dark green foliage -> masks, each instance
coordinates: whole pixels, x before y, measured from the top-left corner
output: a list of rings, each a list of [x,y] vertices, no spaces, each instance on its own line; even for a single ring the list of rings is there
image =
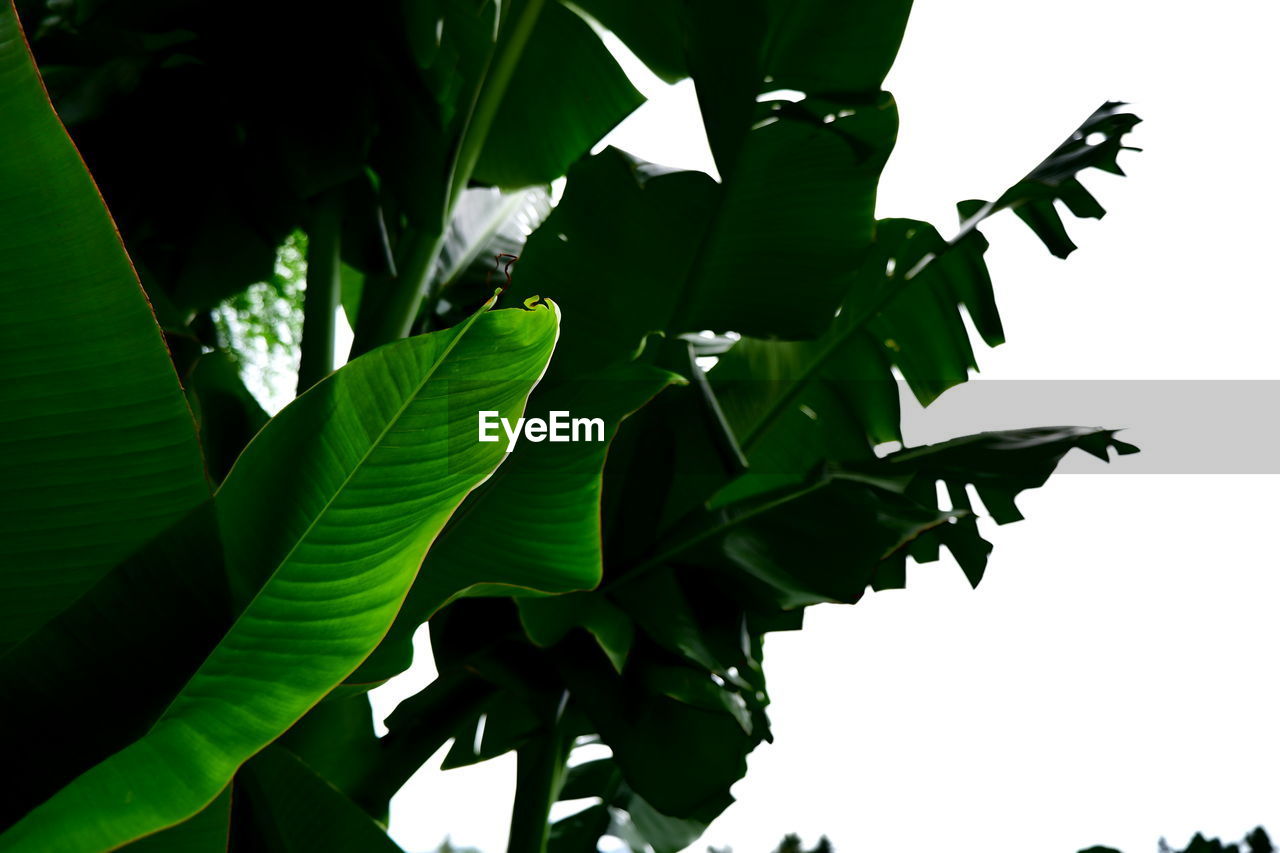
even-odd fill
[[[338,16],[300,4],[72,2],[21,7],[50,96],[104,194],[160,325],[156,325],[92,184],[48,106],[10,10],[0,9],[0,119],[0,206],[1,392],[10,420],[3,454],[0,674],[6,778],[19,793],[0,810],[0,850],[97,849],[280,851],[395,849],[383,830],[391,795],[450,739],[446,769],[516,752],[519,778],[509,850],[591,852],[605,833],[659,853],[687,849],[728,803],[751,750],[770,738],[763,635],[801,627],[805,607],[905,585],[907,559],[935,560],[944,545],[976,586],[992,547],[979,536],[970,486],[997,523],[1020,519],[1014,498],[1041,485],[1073,447],[1104,459],[1135,450],[1104,428],[1049,427],[976,435],[879,456],[876,445],[901,440],[895,368],[924,404],[966,379],[977,360],[962,308],[988,346],[1004,341],[979,226],[1010,208],[1059,256],[1074,249],[1057,210],[1103,215],[1078,178],[1090,167],[1112,172],[1136,117],[1108,102],[1041,164],[988,202],[963,201],[954,238],[921,221],[875,219],[875,189],[898,132],[897,103],[880,86],[898,50],[910,2],[630,2],[619,0],[383,0]],[[721,181],[593,147],[641,101],[591,27],[607,26],[665,80],[692,77]],[[510,416],[568,410],[606,425],[601,444],[477,443],[474,413],[491,408]],[[412,633],[428,618],[439,678],[391,714],[386,737],[374,737],[365,691],[408,666]],[[270,420],[241,378],[255,348],[299,359],[301,397]],[[331,374],[337,310],[355,327],[357,360]],[[551,804],[584,797],[593,803],[549,827]],[[567,173],[567,192],[553,211],[545,184]],[[498,253],[514,254],[510,287],[494,264]],[[608,747],[609,756],[579,762],[585,745]],[[805,93],[796,103],[767,95],[784,87]],[[56,741],[27,736],[51,725]]]
[[[1275,848],[1263,827],[1257,827],[1240,842],[1225,844],[1217,839],[1205,839],[1199,832],[1194,836],[1188,846],[1182,850],[1175,850],[1162,838],[1159,843],[1159,853],[1273,853]],[[1121,853],[1112,847],[1094,846],[1081,851],[1079,853]]]
[[[810,850],[806,851],[802,840],[797,834],[788,834],[772,853],[833,853],[834,848],[825,836],[821,837],[815,846]],[[726,848],[722,850],[715,848],[709,848],[709,853],[732,853],[732,848]]]
[[[808,851],[805,851],[800,837],[794,834],[790,834],[784,838],[782,842],[774,853],[832,853],[833,847],[825,836],[821,838],[815,847]]]
[[[1160,853],[1210,853],[1271,853],[1274,849],[1269,837],[1262,827],[1257,827],[1238,843],[1224,843],[1218,839],[1207,839],[1197,832],[1186,848],[1180,851],[1175,851],[1162,839],[1160,843]]]

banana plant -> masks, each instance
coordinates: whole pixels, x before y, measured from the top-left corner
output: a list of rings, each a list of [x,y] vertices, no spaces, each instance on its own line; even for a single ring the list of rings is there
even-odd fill
[[[517,417],[552,356],[560,315],[550,302],[491,312],[492,300],[453,328],[409,338],[376,350],[324,378],[263,428],[216,490],[205,475],[194,423],[150,308],[94,185],[46,98],[11,7],[0,12],[0,72],[6,81],[0,104],[8,132],[0,160],[6,238],[0,272],[8,341],[0,365],[5,387],[4,705],[46,711],[51,703],[71,703],[81,714],[120,688],[111,676],[154,662],[172,669],[106,714],[111,723],[72,740],[57,773],[36,771],[18,796],[18,808],[42,801],[0,836],[2,850],[110,850],[192,818],[219,800],[242,765],[278,737],[352,672],[385,634],[429,547],[460,502],[506,459],[503,446],[474,442],[467,413],[478,407]],[[166,626],[148,619],[159,602],[123,601],[160,574],[197,595],[190,621]],[[118,649],[168,643],[162,659],[106,657],[93,647],[107,639]],[[46,743],[10,752],[12,771],[45,760]],[[17,725],[6,727],[6,739],[31,739]]]
[[[290,0],[230,15],[207,0],[183,0],[161,11],[79,0],[54,6],[22,0],[0,17],[0,559],[0,735],[11,796],[0,806],[0,851],[392,851],[388,801],[432,755],[446,748],[445,771],[515,752],[518,768],[508,850],[528,853],[593,851],[606,834],[641,852],[686,850],[725,807],[754,747],[770,738],[764,636],[802,627],[805,607],[905,586],[907,561],[936,561],[944,548],[977,587],[991,551],[975,520],[1018,521],[1017,495],[1042,484],[1073,448],[1103,459],[1135,451],[1110,429],[1050,425],[882,452],[901,438],[897,373],[926,406],[978,366],[963,314],[990,347],[1005,340],[980,228],[989,217],[1011,210],[1060,258],[1075,249],[1058,209],[1086,218],[1105,213],[1078,178],[1090,168],[1116,173],[1137,116],[1106,102],[1033,170],[987,200],[961,200],[953,236],[921,220],[875,218],[876,188],[898,133],[897,102],[882,87],[906,27],[910,2],[557,0],[422,0],[330,17]],[[213,315],[304,245],[297,395],[273,418],[258,405]],[[644,100],[606,47],[605,30],[666,82],[692,78],[719,178],[645,162],[600,140]],[[478,441],[478,412],[513,420],[564,411],[601,422],[599,442]],[[374,730],[366,692],[407,669],[424,622],[439,676]],[[336,367],[340,313],[355,330],[351,361]],[[587,807],[553,823],[554,803],[585,798]]]

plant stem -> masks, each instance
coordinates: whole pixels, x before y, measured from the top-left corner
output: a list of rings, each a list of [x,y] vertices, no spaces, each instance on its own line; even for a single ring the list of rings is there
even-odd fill
[[[356,341],[353,353],[361,353],[409,334],[429,287],[429,277],[440,255],[456,205],[471,179],[508,86],[535,26],[546,0],[525,0],[510,25],[503,21],[497,44],[462,127],[456,152],[449,167],[449,176],[442,208],[440,227],[419,232],[410,238],[407,262],[397,278],[379,322],[369,335]]]
[[[360,355],[384,344],[407,337],[420,307],[431,271],[443,247],[450,210],[438,228],[412,230],[406,235],[407,253],[395,279],[391,279],[389,293],[377,319],[367,327],[368,334],[358,335],[353,343],[352,356]]]
[[[524,0],[509,31],[504,20],[495,55],[491,60],[488,71],[476,95],[471,111],[466,120],[458,151],[451,168],[446,210],[451,211],[468,183],[479,160],[496,115],[546,0]]]
[[[551,806],[558,798],[563,780],[568,752],[569,740],[558,719],[540,736],[535,737],[517,750],[517,785],[513,808],[507,853],[545,853],[549,834],[549,817]]]
[[[297,389],[299,395],[331,373],[334,367],[336,314],[340,301],[341,279],[340,264],[342,204],[340,190],[332,189],[323,194],[317,201],[312,214],[308,236],[306,285],[304,303],[304,315]]]
[[[708,434],[727,474],[732,478],[748,471],[748,461],[729,422],[724,413],[714,389],[696,360],[696,354],[691,343],[684,342],[687,355],[687,364],[682,367],[688,375],[692,386],[699,394],[703,413],[708,422]]]

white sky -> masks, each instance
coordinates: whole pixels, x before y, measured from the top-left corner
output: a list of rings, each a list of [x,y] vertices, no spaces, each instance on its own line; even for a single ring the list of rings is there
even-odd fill
[[[814,607],[803,633],[771,636],[766,649],[776,744],[756,750],[733,805],[694,849],[731,845],[740,853],[766,852],[787,832],[829,836],[838,851],[1072,851],[1101,842],[1131,853],[1153,850],[1161,834],[1180,847],[1196,829],[1236,840],[1259,822],[1280,831],[1280,728],[1274,723],[1280,686],[1273,661],[1280,576],[1272,541],[1277,481],[1274,476],[1064,475],[1019,502],[1029,520],[987,533],[997,549],[978,592],[946,561],[913,569],[908,590],[873,596],[856,607]],[[1277,223],[1273,109],[1280,4],[1255,0],[1203,4],[1092,0],[1052,5],[1013,0],[918,0],[900,58],[888,82],[903,115],[900,142],[884,178],[879,213],[953,224],[955,200],[993,196],[1032,166],[1104,99],[1125,99],[1146,119],[1133,140],[1147,151],[1124,158],[1128,179],[1091,174],[1085,181],[1111,212],[1101,223],[1068,222],[1080,251],[1064,264],[1050,257],[1021,223],[1006,213],[984,228],[1009,344],[979,354],[983,379],[1280,379],[1277,272],[1269,256]],[[428,765],[393,802],[392,835],[411,853],[432,849],[446,835],[493,853],[504,848],[515,761],[510,757],[442,775]],[[690,84],[667,87],[640,72],[637,79],[651,99],[610,141],[647,159],[692,169],[709,166]],[[420,670],[375,697],[383,713],[431,676]],[[1232,441],[1230,411],[1207,440]]]

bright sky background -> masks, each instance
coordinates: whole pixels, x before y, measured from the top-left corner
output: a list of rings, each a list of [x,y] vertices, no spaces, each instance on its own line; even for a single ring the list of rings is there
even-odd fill
[[[1028,521],[990,531],[997,548],[982,588],[973,592],[950,561],[914,568],[906,591],[872,596],[856,607],[813,607],[803,633],[771,636],[766,648],[776,743],[756,750],[733,805],[694,849],[731,845],[740,853],[771,850],[785,832],[830,836],[837,850],[876,853],[1073,851],[1101,842],[1130,852],[1153,851],[1161,834],[1180,847],[1196,829],[1236,840],[1259,822],[1280,831],[1280,729],[1275,722],[1280,686],[1274,659],[1280,578],[1274,547],[1276,476],[1076,474],[1060,477],[1020,502]],[[1009,344],[979,354],[983,379],[1280,379],[1277,273],[1267,254],[1277,226],[1274,110],[1280,5],[1262,0],[1225,0],[1214,5],[1095,0],[1050,5],[1014,0],[917,0],[902,52],[886,87],[898,97],[903,128],[882,187],[879,215],[925,218],[951,229],[957,199],[993,196],[1032,167],[1104,99],[1127,99],[1146,120],[1133,139],[1147,151],[1125,157],[1129,178],[1086,177],[1110,214],[1101,222],[1069,223],[1080,251],[1065,263],[1052,259],[1016,218],[1006,213],[984,228]],[[433,849],[445,835],[490,853],[504,849],[514,757],[446,774],[434,772],[439,756],[393,801],[392,834],[411,853]],[[667,86],[631,67],[650,100],[610,141],[650,160],[692,169],[709,165],[691,85]],[[421,669],[377,693],[382,713],[431,677]],[[1205,442],[1232,442],[1232,412],[1224,411],[1221,434],[1204,434]]]

